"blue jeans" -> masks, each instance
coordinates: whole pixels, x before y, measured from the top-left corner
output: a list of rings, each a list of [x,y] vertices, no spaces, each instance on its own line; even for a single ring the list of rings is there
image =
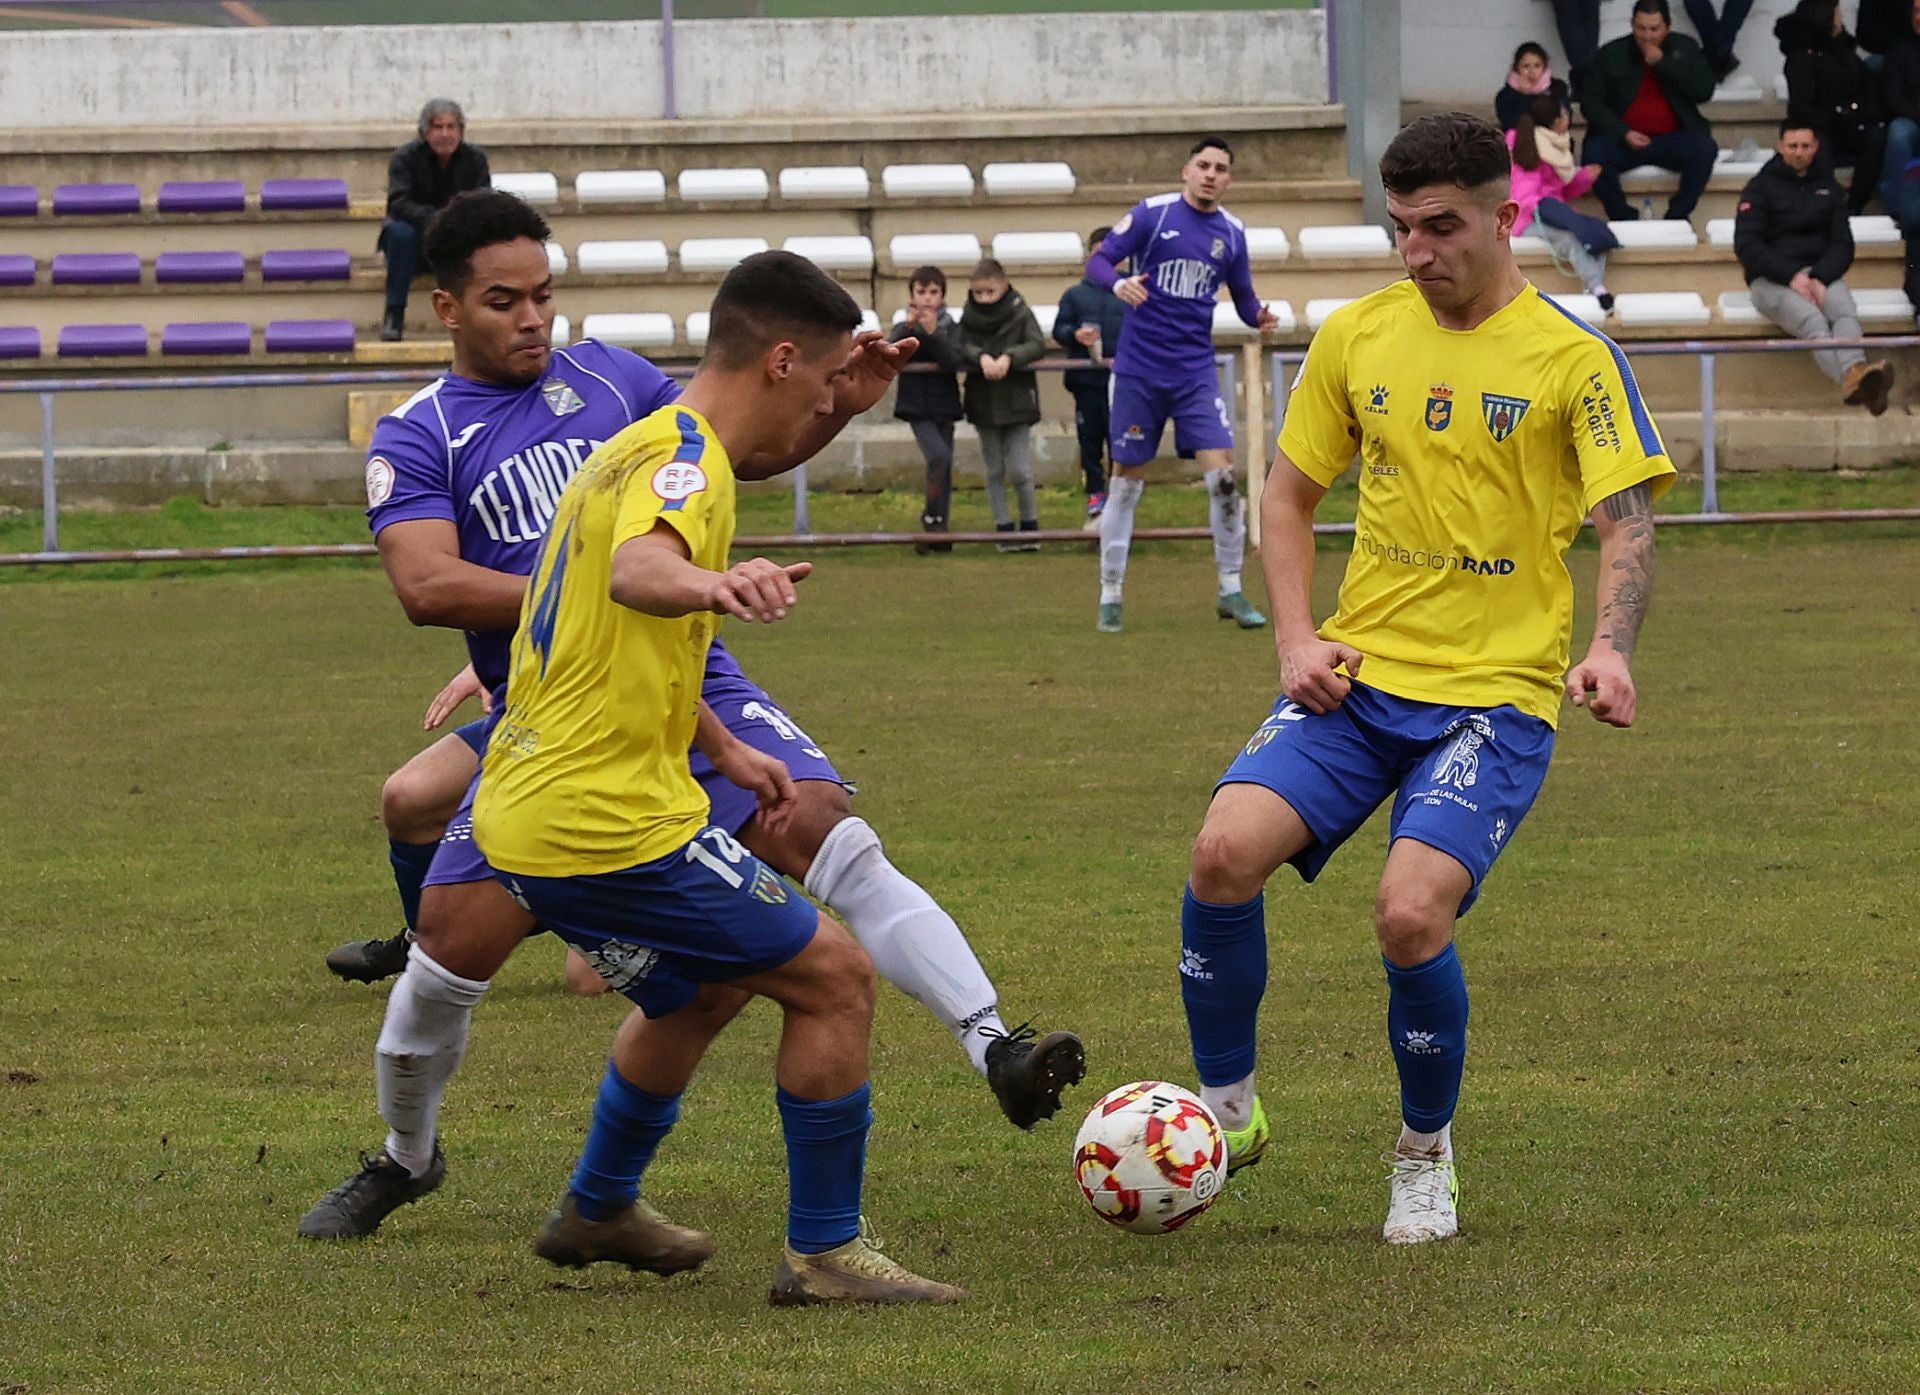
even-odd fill
[[[1706,56],[1711,63],[1723,63],[1731,57],[1736,37],[1752,6],[1752,0],[1725,0],[1716,18],[1711,0],[1685,0],[1685,9],[1695,28]]]
[[[1888,125],[1880,192],[1887,212],[1910,237],[1920,232],[1920,167],[1911,168],[1920,157],[1920,124],[1901,116]]]
[[[1632,219],[1635,215],[1620,185],[1622,171],[1649,164],[1679,173],[1681,186],[1668,205],[1665,217],[1683,219],[1691,215],[1712,174],[1718,146],[1706,132],[1680,131],[1652,137],[1648,146],[1637,150],[1628,146],[1623,138],[1593,131],[1585,139],[1582,158],[1584,163],[1599,164],[1603,169],[1593,188],[1610,219]]]
[[[386,306],[403,310],[408,302],[411,283],[416,274],[419,259],[420,233],[411,222],[389,218],[383,225],[379,244],[386,260]]]

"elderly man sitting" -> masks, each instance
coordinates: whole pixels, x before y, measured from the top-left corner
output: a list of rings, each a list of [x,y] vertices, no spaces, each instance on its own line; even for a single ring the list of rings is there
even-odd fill
[[[386,305],[381,337],[389,342],[402,339],[409,289],[418,265],[420,244],[429,221],[459,193],[490,186],[490,170],[484,150],[464,140],[464,113],[456,101],[437,97],[422,107],[416,138],[396,150],[389,162],[387,214],[377,245],[387,260]]]

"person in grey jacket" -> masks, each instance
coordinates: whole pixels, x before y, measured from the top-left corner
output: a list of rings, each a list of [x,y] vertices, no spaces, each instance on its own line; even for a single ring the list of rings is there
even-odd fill
[[[457,101],[437,97],[424,104],[419,120],[417,137],[395,151],[389,162],[387,213],[376,245],[386,260],[386,308],[381,338],[388,341],[401,340],[411,283],[418,268],[420,246],[431,219],[459,193],[490,186],[490,170],[485,150],[464,140],[464,114]]]
[[[1086,359],[1096,367],[1069,369],[1063,375],[1066,387],[1075,399],[1077,436],[1087,496],[1087,516],[1090,527],[1104,509],[1106,484],[1105,456],[1109,421],[1109,363],[1117,344],[1127,307],[1111,291],[1084,278],[1061,297],[1052,335],[1072,359]],[[1088,247],[1099,248],[1111,230],[1103,225],[1090,233]]]
[[[963,416],[957,373],[970,365],[959,344],[959,326],[945,302],[948,281],[938,266],[926,265],[914,269],[909,276],[910,299],[900,323],[894,325],[887,336],[892,343],[911,335],[920,341],[911,365],[929,365],[938,371],[903,372],[896,381],[894,417],[909,424],[925,463],[925,505],[921,520],[922,532],[947,532],[951,502],[955,423]],[[951,551],[950,543],[917,543],[919,554]]]
[[[964,401],[966,416],[980,437],[988,497],[998,533],[1016,531],[1005,495],[1009,481],[1016,491],[1020,532],[1038,531],[1037,507],[1030,465],[1030,428],[1040,417],[1037,376],[1029,366],[1046,354],[1046,342],[1026,301],[1010,284],[1000,261],[987,257],[978,263],[970,276],[969,299],[960,324],[961,347],[970,365],[965,384]],[[1009,540],[999,545],[1002,552],[1038,550],[1038,543]]]

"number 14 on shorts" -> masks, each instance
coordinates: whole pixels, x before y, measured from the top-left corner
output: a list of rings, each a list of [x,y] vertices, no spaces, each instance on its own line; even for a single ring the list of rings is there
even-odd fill
[[[749,895],[768,904],[783,904],[789,899],[790,893],[785,880],[750,852],[722,828],[710,825],[688,842],[683,851],[684,860],[702,866],[734,890],[745,890]]]

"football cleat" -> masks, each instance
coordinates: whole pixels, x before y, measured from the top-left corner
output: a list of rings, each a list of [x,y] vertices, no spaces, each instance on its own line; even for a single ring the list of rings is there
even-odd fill
[[[369,1237],[393,1210],[417,1200],[441,1186],[447,1169],[444,1154],[436,1140],[428,1171],[416,1178],[382,1152],[369,1160],[363,1153],[361,1170],[323,1196],[298,1223],[297,1235],[311,1239],[348,1239]]]
[[[1242,629],[1257,629],[1268,625],[1267,617],[1253,607],[1243,593],[1238,591],[1219,596],[1216,611],[1218,618],[1234,620]]]
[[[1229,1177],[1242,1168],[1253,1166],[1260,1161],[1270,1142],[1270,1127],[1261,1100],[1255,1095],[1248,1124],[1239,1130],[1222,1127],[1228,1150],[1226,1169]]]
[[[1072,1032],[1055,1031],[1039,1038],[1030,1024],[1024,1024],[1003,1035],[993,1035],[985,1052],[988,1082],[1008,1119],[1021,1129],[1031,1129],[1040,1118],[1051,1118],[1061,1105],[1061,1090],[1082,1080],[1085,1072],[1084,1048]]]
[[[777,1268],[767,1301],[773,1306],[804,1306],[837,1303],[868,1304],[953,1303],[967,1297],[966,1290],[915,1275],[883,1253],[878,1241],[866,1235],[863,1217],[861,1234],[835,1249],[815,1254],[799,1254],[788,1245]]]
[[[1414,1244],[1453,1237],[1458,1231],[1457,1203],[1458,1179],[1452,1158],[1406,1157],[1393,1154],[1386,1157],[1390,1164],[1390,1209],[1383,1228],[1383,1238],[1389,1244]]]
[[[699,1268],[715,1251],[715,1243],[708,1233],[672,1223],[642,1200],[601,1222],[588,1221],[579,1214],[575,1197],[570,1192],[549,1218],[533,1244],[534,1253],[554,1265],[577,1268],[601,1261],[623,1263],[631,1270],[643,1270],[663,1276]]]
[[[326,967],[344,980],[371,983],[397,974],[404,970],[413,936],[410,930],[405,929],[391,938],[347,942],[330,951],[325,958]]]
[[[1121,633],[1123,629],[1122,616],[1122,606],[1120,602],[1102,602],[1099,606],[1097,625],[1097,630],[1102,633]]]

